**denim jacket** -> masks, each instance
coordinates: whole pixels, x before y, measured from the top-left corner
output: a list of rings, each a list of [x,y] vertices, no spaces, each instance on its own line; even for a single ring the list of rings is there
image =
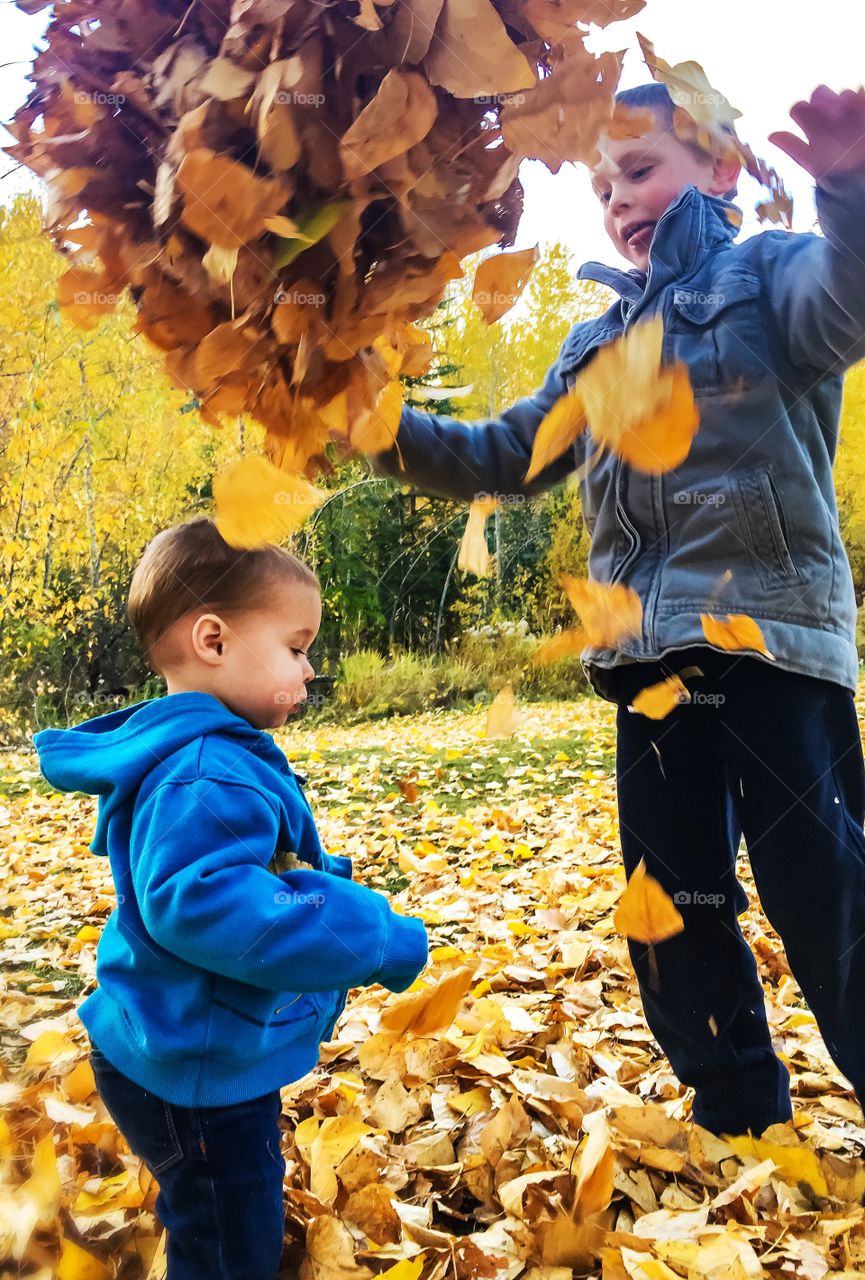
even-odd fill
[[[755,618],[779,667],[856,688],[855,601],[851,570],[841,539],[832,471],[838,440],[844,370],[865,356],[865,174],[818,184],[815,200],[823,235],[768,230],[736,245],[735,206],[687,186],[655,226],[647,273],[586,263],[578,274],[613,288],[620,297],[602,316],[573,325],[541,387],[495,418],[469,423],[404,407],[396,447],[374,459],[374,469],[443,495],[469,500],[482,493],[533,496],[584,465],[594,446],[589,431],[527,486],[524,481],[539,423],[599,349],[654,313],[664,320],[664,361],[685,361],[701,416],[688,458],[663,476],[643,474],[607,452],[580,482],[583,515],[591,535],[590,578],[607,583],[625,582],[639,594],[643,605],[642,633],[611,649],[588,648],[582,652],[584,670],[649,659],[705,641],[699,615],[741,613]]]

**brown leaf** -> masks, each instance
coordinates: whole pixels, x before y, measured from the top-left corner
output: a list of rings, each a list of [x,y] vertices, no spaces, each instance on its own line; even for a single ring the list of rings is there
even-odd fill
[[[426,137],[433,125],[437,112],[436,97],[425,78],[417,72],[392,69],[384,78],[377,92],[342,137],[339,148],[346,179],[350,181],[359,178],[406,151]]]

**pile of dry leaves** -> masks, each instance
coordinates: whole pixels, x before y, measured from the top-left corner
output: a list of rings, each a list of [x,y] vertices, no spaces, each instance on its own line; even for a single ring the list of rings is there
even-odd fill
[[[32,74],[34,88],[9,127],[17,142],[8,150],[46,180],[49,232],[73,265],[61,280],[59,302],[81,326],[93,326],[129,286],[138,311],[138,328],[162,351],[171,378],[194,393],[207,420],[248,412],[267,428],[267,455],[287,473],[312,475],[333,432],[366,454],[382,450],[396,438],[402,402],[400,376],[423,374],[431,359],[429,336],[413,322],[431,314],[468,253],[513,243],[523,203],[517,167],[525,157],[541,159],[556,173],[564,161],[592,161],[602,128],[617,136],[638,136],[651,126],[651,113],[613,111],[622,54],[591,54],[584,42],[592,24],[603,26],[642,11],[646,0],[279,0],[164,0],[58,0]],[[652,75],[668,84],[679,105],[677,129],[709,149],[734,145],[725,129],[738,114],[692,62],[670,67],[641,41]],[[491,323],[514,305],[537,255],[533,249],[491,257],[476,280],[475,299]],[[739,156],[771,187],[775,177],[747,148]],[[17,0],[31,14],[46,7],[47,0]],[[298,518],[309,508],[300,493]]]
[[[610,121],[621,57],[590,54],[583,43],[589,21],[601,24],[639,12],[646,0],[347,0],[210,0],[206,5],[170,0],[156,7],[141,0],[59,1],[32,73],[35,87],[10,128],[18,141],[10,150],[47,181],[50,231],[75,263],[62,282],[61,302],[84,326],[95,323],[130,285],[138,308],[140,329],[163,351],[171,376],[197,394],[207,417],[247,411],[291,445],[286,463],[294,471],[321,452],[330,429],[344,430],[359,449],[396,432],[400,403],[398,375],[422,372],[431,357],[428,338],[411,323],[432,311],[466,255],[492,245],[512,245],[523,204],[517,168],[524,156],[541,157],[552,167],[591,156],[601,125]],[[20,0],[29,13],[45,7],[39,0]]]
[[[352,997],[317,1070],[283,1091],[287,1224],[283,1274],[311,1280],[566,1280],[586,1274],[612,1280],[731,1280],[864,1274],[862,1116],[845,1081],[835,1072],[774,936],[758,909],[750,877],[743,875],[753,905],[741,923],[758,958],[775,1046],[791,1071],[796,1121],[754,1139],[719,1139],[689,1122],[689,1101],[646,1029],[624,940],[615,925],[623,893],[615,814],[612,708],[590,700],[526,709],[518,738],[489,740],[483,713],[430,715],[349,729],[294,728],[283,744],[307,782],[326,846],[354,857],[356,877],[390,890],[402,910],[424,915],[431,934],[431,965],[411,992],[395,997],[375,988]],[[93,981],[96,941],[115,901],[108,866],[87,851],[95,816],[89,799],[28,791],[38,776],[33,758],[20,756],[4,763],[2,876],[10,912],[0,924],[4,988],[0,1002],[2,1187],[0,1191],[0,1256],[24,1276],[69,1280],[162,1277],[164,1261],[153,1179],[123,1143],[95,1091],[74,1009]]]

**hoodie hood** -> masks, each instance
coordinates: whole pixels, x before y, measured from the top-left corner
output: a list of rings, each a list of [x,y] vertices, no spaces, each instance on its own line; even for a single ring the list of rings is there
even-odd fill
[[[99,855],[107,854],[105,836],[110,815],[133,796],[148,773],[175,752],[207,734],[220,733],[256,741],[270,738],[209,694],[200,692],[181,692],[146,701],[89,720],[68,729],[46,729],[33,735],[42,774],[60,791],[76,791],[100,797],[99,816],[91,850]]]

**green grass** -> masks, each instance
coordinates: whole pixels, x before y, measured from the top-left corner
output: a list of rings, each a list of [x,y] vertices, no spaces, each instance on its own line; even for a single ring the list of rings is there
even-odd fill
[[[353,767],[363,793],[368,794],[372,784],[382,794],[399,790],[399,780],[405,778],[424,784],[418,787],[418,805],[431,796],[444,812],[461,814],[481,803],[506,803],[510,792],[524,790],[540,797],[570,796],[581,780],[570,775],[570,771],[596,769],[612,774],[615,763],[612,752],[599,752],[577,733],[567,735],[482,742],[454,759],[448,759],[447,748],[432,753],[408,748],[395,763],[391,747],[367,751],[329,749],[323,760],[307,763],[308,752],[299,751],[292,761],[301,773],[314,779],[318,802],[328,808],[338,808],[345,803],[346,781],[341,770]],[[412,814],[417,805],[404,800],[398,802],[396,813]],[[381,771],[377,784],[366,780],[378,767]]]

